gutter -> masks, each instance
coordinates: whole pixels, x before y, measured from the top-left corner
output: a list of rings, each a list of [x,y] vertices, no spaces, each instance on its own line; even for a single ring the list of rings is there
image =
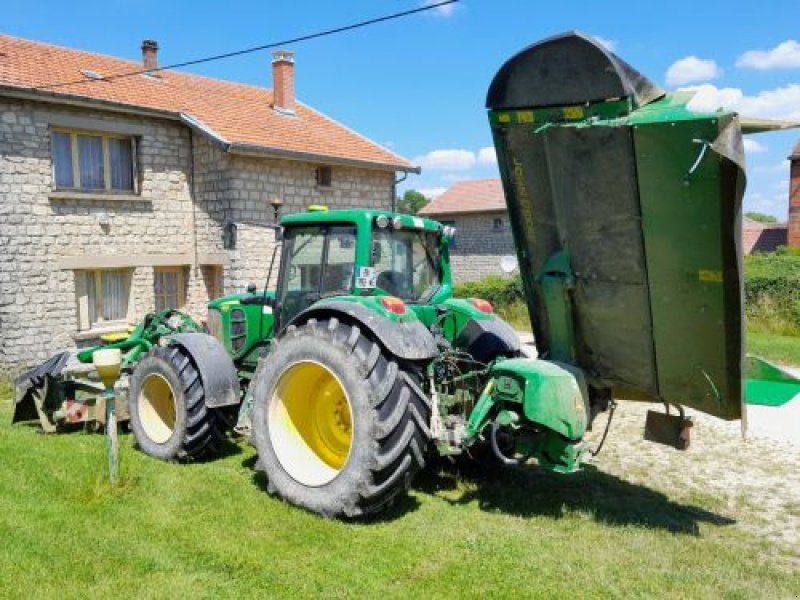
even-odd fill
[[[18,88],[0,85],[0,97],[5,97],[53,104],[64,105],[96,110],[103,110],[140,116],[161,118],[175,121],[180,120],[178,113],[170,111],[144,108],[122,103],[96,99],[88,100],[84,96],[38,91],[29,91]]]
[[[398,171],[417,174],[421,173],[421,167],[406,166],[390,163],[384,163],[338,157],[315,153],[311,153],[266,146],[261,146],[250,144],[231,143],[227,151],[232,154],[244,156],[259,157],[270,157],[311,162],[317,162],[321,159],[330,164],[337,165]]]

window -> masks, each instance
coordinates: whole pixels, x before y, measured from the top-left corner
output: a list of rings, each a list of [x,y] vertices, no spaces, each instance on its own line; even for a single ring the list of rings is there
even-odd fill
[[[201,272],[206,288],[209,301],[220,297],[224,295],[223,274],[223,268],[218,265],[206,265],[201,267]]]
[[[52,154],[55,188],[59,190],[79,190],[89,192],[136,192],[135,139],[129,136],[91,132],[55,130],[52,133]]]
[[[324,187],[330,187],[332,184],[332,168],[329,166],[321,166],[316,169],[316,185]]]
[[[130,272],[126,270],[93,270],[76,272],[76,291],[78,303],[79,329],[83,330],[112,325],[122,325],[127,322],[130,291]]]
[[[184,272],[182,267],[172,267],[170,268],[154,268],[154,282],[155,310],[160,311],[166,309],[174,309],[179,310],[183,308],[185,295],[184,292]]]
[[[424,302],[436,293],[440,287],[440,267],[439,236],[431,232],[374,228],[371,249],[371,263],[376,272],[376,286],[389,294],[410,302]]]
[[[494,231],[502,231],[504,228],[504,223],[502,218],[494,218],[493,221],[493,225],[492,227]]]
[[[279,282],[280,316],[282,324],[288,322],[293,316],[322,297],[340,295],[349,293],[353,286],[356,245],[356,230],[354,226],[335,226],[291,228],[285,232],[283,254],[287,258],[282,263],[282,271]]]

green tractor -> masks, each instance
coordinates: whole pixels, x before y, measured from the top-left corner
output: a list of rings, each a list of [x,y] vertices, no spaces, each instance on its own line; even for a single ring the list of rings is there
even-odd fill
[[[508,60],[493,81],[486,101],[539,358],[525,356],[516,333],[484,300],[453,298],[448,247],[455,230],[431,220],[374,210],[315,210],[282,218],[278,283],[210,302],[207,333],[173,315],[155,319],[122,344],[130,426],[142,452],[168,461],[210,458],[231,428],[252,437],[271,494],[324,516],[352,517],[381,511],[408,487],[433,450],[444,457],[486,451],[504,464],[521,464],[535,458],[539,467],[563,473],[575,472],[589,452],[583,437],[594,417],[622,397],[666,404],[668,414],[650,413],[645,437],[686,449],[690,424],[682,405],[728,419],[739,419],[745,390],[781,396],[798,394],[800,384],[784,372],[751,358],[746,379],[742,329],[741,202],[744,184],[742,131],[763,131],[776,125],[740,121],[734,113],[692,113],[686,95],[665,93],[589,37],[570,33],[537,43]],[[19,379],[18,412],[49,416],[64,398],[63,361],[55,358]],[[77,358],[90,362],[91,349]]]
[[[295,504],[329,516],[353,516],[380,510],[409,485],[415,473],[424,466],[432,439],[441,454],[456,455],[496,437],[495,446],[513,454],[506,431],[527,440],[526,455],[538,455],[546,466],[567,472],[577,468],[584,445],[581,439],[587,424],[588,409],[580,380],[568,367],[522,358],[517,332],[494,314],[490,304],[480,299],[453,299],[447,245],[455,231],[429,219],[372,210],[311,211],[282,219],[282,251],[276,291],[256,290],[215,300],[209,306],[209,335],[180,333],[139,361],[131,376],[129,409],[132,429],[142,451],[165,460],[205,457],[226,429],[225,407],[238,403],[236,381],[244,388],[237,429],[252,436],[270,491]],[[524,381],[535,379],[548,404],[524,395]],[[186,343],[192,337],[218,349],[214,361],[206,361],[200,346]],[[210,390],[210,382],[231,382]]]

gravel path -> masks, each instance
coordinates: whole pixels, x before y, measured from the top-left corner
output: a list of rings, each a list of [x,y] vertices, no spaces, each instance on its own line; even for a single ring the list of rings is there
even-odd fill
[[[800,568],[800,446],[757,437],[743,439],[740,421],[726,421],[690,410],[686,413],[694,419],[690,450],[682,451],[644,440],[643,431],[647,410],[664,410],[660,405],[620,400],[604,450],[594,461],[597,468],[633,483],[663,492],[672,498],[692,504],[691,497],[713,497],[719,513],[736,520],[734,526],[762,537],[794,557]],[[607,415],[600,415],[587,439],[593,446],[597,444],[606,424]],[[521,339],[534,354],[531,334],[522,332]],[[800,377],[800,370],[794,370]],[[799,421],[794,426],[800,428]]]

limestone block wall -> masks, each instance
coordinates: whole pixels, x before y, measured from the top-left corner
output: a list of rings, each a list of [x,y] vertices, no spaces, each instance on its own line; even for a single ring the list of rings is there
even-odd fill
[[[91,257],[109,257],[122,264],[142,256],[141,264],[130,264],[129,320],[135,321],[152,309],[153,279],[149,258],[191,253],[195,245],[190,184],[191,158],[188,130],[179,124],[162,120],[62,108],[38,103],[0,99],[0,322],[0,366],[24,366],[40,361],[57,349],[74,345],[79,328],[75,280],[82,275],[75,265],[88,269],[105,265]],[[51,128],[75,121],[85,129],[89,126],[95,131],[116,131],[129,128],[136,132],[139,188],[139,195],[101,194],[86,195],[79,192],[56,192],[53,183],[51,151]],[[205,303],[196,281],[187,270],[188,307],[196,311]],[[65,267],[65,261],[72,261],[72,267]]]
[[[450,250],[453,279],[455,283],[480,280],[490,275],[503,275],[500,266],[500,258],[504,255],[516,255],[510,226],[505,211],[458,215],[431,215],[434,219],[453,224],[457,229],[455,240]],[[494,222],[500,219],[499,228]]]
[[[214,184],[221,192],[208,196],[204,209],[209,215],[209,223],[235,223],[237,227],[237,247],[231,254],[231,268],[225,271],[225,293],[241,292],[250,281],[263,286],[274,245],[274,231],[264,226],[275,223],[271,201],[277,197],[284,203],[279,214],[285,215],[306,211],[310,205],[327,205],[331,210],[347,208],[390,208],[394,174],[390,172],[348,167],[332,166],[331,186],[317,186],[316,178],[317,163],[234,156],[228,156],[225,168]],[[277,255],[270,287],[275,285],[279,260]]]

